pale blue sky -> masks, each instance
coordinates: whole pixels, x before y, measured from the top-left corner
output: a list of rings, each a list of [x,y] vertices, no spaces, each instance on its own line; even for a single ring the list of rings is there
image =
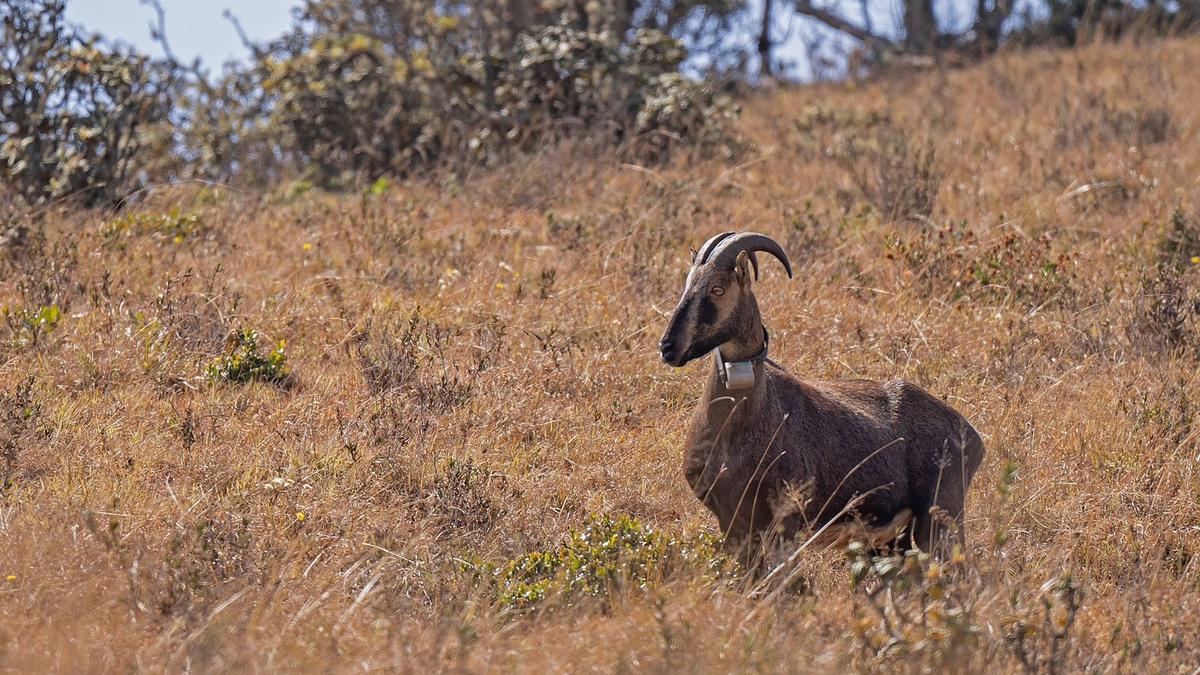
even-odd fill
[[[222,15],[225,9],[230,9],[239,20],[251,38],[257,40],[272,38],[284,32],[291,23],[291,10],[300,4],[295,0],[161,0],[166,14],[167,36],[172,49],[178,58],[189,61],[198,55],[209,69],[215,69],[229,59],[245,59],[249,55],[242,45],[233,27]],[[161,56],[161,49],[151,40],[149,24],[155,17],[151,8],[140,4],[138,0],[68,0],[67,15],[69,21],[111,39],[133,44],[141,51]]]

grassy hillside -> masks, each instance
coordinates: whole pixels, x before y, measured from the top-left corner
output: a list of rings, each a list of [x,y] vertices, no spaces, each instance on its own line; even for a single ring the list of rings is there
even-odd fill
[[[799,671],[939,668],[1190,672],[1200,660],[1200,221],[1200,41],[1172,42],[1002,56],[966,70],[916,72],[873,83],[768,92],[744,104],[741,155],[645,168],[566,147],[472,179],[379,184],[361,195],[329,195],[285,185],[270,196],[198,185],[159,189],[128,213],[44,211],[27,231],[9,230],[0,267],[0,472],[0,669],[13,671],[274,670]],[[664,367],[654,349],[689,263],[688,247],[728,228],[762,230],[783,241],[798,271],[791,282],[769,261],[757,291],[777,361],[813,378],[909,378],[956,405],[984,435],[990,451],[968,497],[969,550],[944,564],[850,565],[843,551],[805,551],[792,584],[759,586],[720,556],[715,522],[688,490],[679,467],[684,427],[700,389],[705,366]]]

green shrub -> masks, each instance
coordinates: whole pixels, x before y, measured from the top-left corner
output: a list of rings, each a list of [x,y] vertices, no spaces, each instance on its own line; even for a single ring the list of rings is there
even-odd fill
[[[258,332],[248,329],[244,329],[231,336],[227,346],[226,353],[210,364],[206,370],[207,378],[212,382],[244,383],[254,381],[280,384],[290,382],[290,373],[286,362],[285,341],[281,340],[266,356],[260,354]]]
[[[502,605],[519,608],[531,606],[554,597],[565,602],[584,597],[608,599],[612,593],[625,589],[657,586],[685,567],[709,574],[718,574],[723,564],[714,539],[702,536],[687,539],[670,536],[649,527],[631,516],[590,517],[581,530],[571,532],[565,542],[554,549],[533,552],[501,564],[481,563],[476,568],[494,584],[497,599]]]

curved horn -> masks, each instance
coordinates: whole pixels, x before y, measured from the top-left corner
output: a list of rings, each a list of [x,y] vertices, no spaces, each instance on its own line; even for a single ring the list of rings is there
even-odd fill
[[[771,238],[761,234],[752,232],[743,232],[730,237],[723,237],[716,247],[707,257],[717,266],[730,268],[734,266],[738,253],[744,250],[748,252],[755,271],[755,278],[758,279],[758,267],[755,252],[762,251],[774,256],[783,264],[789,278],[794,277],[788,257],[780,245]]]
[[[729,231],[713,236],[703,244],[693,257],[693,265],[697,266],[707,263],[714,250],[721,242],[729,237],[734,236],[737,232]]]

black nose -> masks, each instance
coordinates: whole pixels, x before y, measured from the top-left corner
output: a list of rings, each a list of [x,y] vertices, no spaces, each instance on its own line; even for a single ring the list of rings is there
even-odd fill
[[[675,344],[670,338],[663,338],[659,344],[659,348],[664,361],[670,362],[674,354]]]

